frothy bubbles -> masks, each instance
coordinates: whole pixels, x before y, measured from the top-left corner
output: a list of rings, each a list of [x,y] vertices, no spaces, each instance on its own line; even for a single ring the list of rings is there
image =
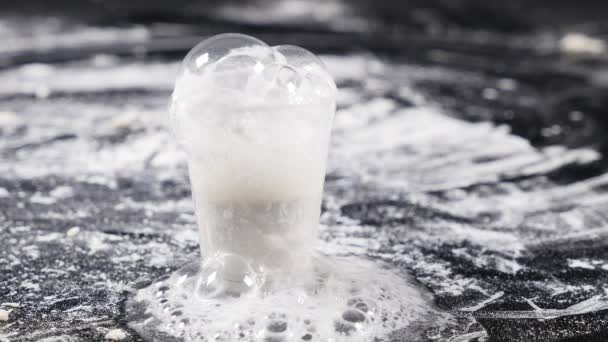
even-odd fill
[[[204,279],[209,273],[198,268],[196,263],[185,267],[168,278],[159,280],[154,284],[139,291],[128,310],[136,312],[138,303],[144,303],[145,310],[129,325],[146,338],[157,341],[172,340],[166,336],[176,337],[185,341],[251,342],[332,341],[367,342],[385,338],[397,329],[413,339],[411,323],[430,313],[428,304],[414,284],[406,277],[387,270],[380,264],[352,258],[343,259],[316,258],[314,274],[316,278],[314,282],[297,286],[260,287],[255,291],[239,293],[233,292],[200,293],[196,279]],[[237,281],[238,286],[244,285]]]
[[[172,97],[171,109],[173,132],[188,150],[188,143],[196,137],[195,127],[207,124],[209,120],[217,120],[206,115],[219,106],[235,108],[277,106],[335,105],[336,85],[320,59],[307,50],[297,46],[283,45],[271,47],[256,38],[241,34],[221,34],[205,40],[193,48],[185,58],[180,70]]]

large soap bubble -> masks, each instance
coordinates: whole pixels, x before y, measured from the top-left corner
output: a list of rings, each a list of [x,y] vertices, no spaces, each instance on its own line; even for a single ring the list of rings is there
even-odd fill
[[[174,132],[182,143],[196,139],[201,132],[194,127],[211,120],[226,108],[232,108],[309,105],[314,105],[330,107],[335,106],[336,87],[321,60],[307,50],[300,47],[289,45],[282,45],[271,47],[257,39],[244,34],[230,34],[218,35],[205,40],[193,48],[184,59],[173,93],[171,111]],[[333,110],[327,110],[330,122]],[[188,151],[192,146],[184,145]]]

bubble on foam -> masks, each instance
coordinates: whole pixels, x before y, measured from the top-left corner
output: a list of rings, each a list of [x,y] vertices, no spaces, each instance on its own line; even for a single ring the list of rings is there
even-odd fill
[[[322,62],[313,54],[303,48],[287,45],[271,47],[253,37],[237,34],[227,34],[213,37],[196,46],[185,58],[176,82],[172,97],[171,112],[177,137],[183,136],[183,127],[210,120],[209,114],[228,107],[239,108],[258,106],[266,107],[323,104],[335,104],[336,87]]]
[[[206,196],[216,201],[236,198],[262,200],[293,200],[294,194],[316,197],[319,189],[318,180],[323,178],[310,176],[325,172],[324,165],[332,119],[335,112],[335,84],[320,60],[306,49],[287,45],[271,47],[254,38],[232,34],[213,37],[196,46],[184,60],[172,98],[172,127],[176,138],[195,162],[190,163],[191,173],[206,175],[192,183],[205,191]]]
[[[386,269],[382,264],[354,258],[325,259],[316,258],[312,281],[298,285],[274,286],[270,292],[263,290],[243,293],[239,296],[232,295],[220,296],[196,296],[195,281],[202,274],[193,272],[196,267],[190,266],[139,291],[131,305],[145,304],[145,311],[138,320],[134,320],[130,325],[143,336],[150,338],[161,335],[178,337],[188,341],[283,341],[343,341],[364,342],[385,338],[394,331],[406,329],[414,321],[430,313],[431,309],[417,288],[404,276]]]

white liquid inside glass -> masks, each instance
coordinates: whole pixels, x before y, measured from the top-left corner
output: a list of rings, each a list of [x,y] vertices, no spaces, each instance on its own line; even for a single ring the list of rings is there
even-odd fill
[[[225,254],[236,254],[256,266],[286,271],[297,271],[307,266],[316,241],[330,128],[334,107],[333,103],[321,103],[312,105],[288,105],[251,108],[236,106],[229,108],[206,109],[207,116],[218,115],[203,126],[190,126],[197,129],[192,133],[196,138],[192,140],[196,147],[190,151],[189,170],[199,229],[202,254],[204,258]]]

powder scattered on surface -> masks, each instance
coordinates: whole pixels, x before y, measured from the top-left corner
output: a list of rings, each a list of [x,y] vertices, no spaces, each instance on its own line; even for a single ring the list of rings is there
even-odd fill
[[[67,198],[73,196],[73,188],[69,186],[60,186],[50,191],[49,195],[56,198]]]
[[[8,321],[9,317],[9,311],[2,309],[0,309],[0,321]]]
[[[69,237],[73,237],[77,235],[80,231],[80,228],[76,226],[71,228],[65,233]]]
[[[600,39],[591,37],[584,34],[578,33],[568,33],[560,40],[559,44],[560,50],[564,53],[570,54],[593,55],[598,55],[602,54],[606,52],[606,45],[604,41]]]
[[[51,197],[45,196],[39,193],[35,193],[30,199],[30,202],[33,203],[47,205],[53,204],[57,201],[56,199]]]
[[[18,308],[22,306],[18,303],[10,302],[7,302],[0,304],[0,306],[6,306],[16,308]]]
[[[591,264],[588,260],[578,259],[568,259],[568,267],[573,268],[591,269],[595,269],[595,266]]]
[[[119,329],[112,329],[114,330],[110,330],[105,336],[105,339],[115,341],[119,341],[124,340],[127,336],[125,332],[123,330]]]

